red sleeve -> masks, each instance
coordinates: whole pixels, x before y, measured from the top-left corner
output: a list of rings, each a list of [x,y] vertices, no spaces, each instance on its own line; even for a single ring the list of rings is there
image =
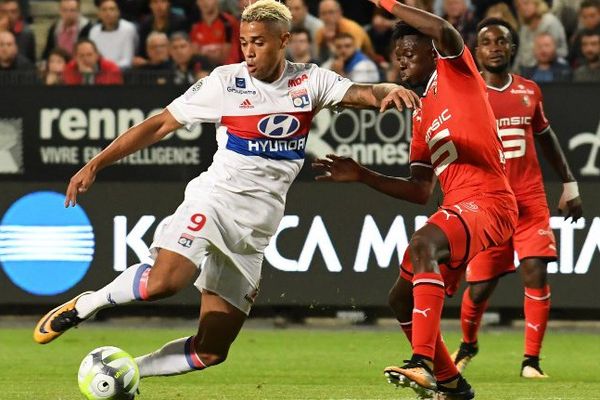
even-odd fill
[[[534,84],[534,90],[536,94],[536,101],[534,113],[532,119],[531,126],[532,124],[532,130],[534,134],[540,134],[546,131],[550,125],[548,120],[545,115],[543,107],[543,96],[541,90],[537,84]]]
[[[409,156],[410,164],[418,164],[426,166],[431,166],[431,157],[429,149],[426,143],[422,134],[420,134],[418,130],[413,130],[413,136],[411,141],[410,152]]]

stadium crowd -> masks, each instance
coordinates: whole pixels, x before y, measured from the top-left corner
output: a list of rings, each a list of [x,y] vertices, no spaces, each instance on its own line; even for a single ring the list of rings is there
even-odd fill
[[[36,37],[29,23],[27,0],[0,0],[0,83],[36,83],[50,85],[173,84],[188,85],[210,73],[216,66],[243,61],[239,43],[239,16],[250,0],[95,0],[96,21],[82,14],[80,0],[59,0],[59,16],[43,37]],[[473,48],[476,40],[475,30],[478,22],[485,17],[496,17],[506,20],[513,28],[519,44],[513,62],[513,71],[537,82],[600,82],[600,0],[554,0],[551,5],[543,0],[472,0],[405,0],[406,4],[434,12],[452,23],[462,35],[468,46]],[[364,26],[345,16],[345,8],[350,9],[356,1],[318,0],[284,0],[292,12],[293,24],[288,56],[291,61],[318,64],[356,82],[371,83],[383,81],[399,82],[398,70],[390,41],[395,20],[386,11],[375,10],[370,18],[370,23]],[[36,41],[46,41],[40,58],[36,57]]]

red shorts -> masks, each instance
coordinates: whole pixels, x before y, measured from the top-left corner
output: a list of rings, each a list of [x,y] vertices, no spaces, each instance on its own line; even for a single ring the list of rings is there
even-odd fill
[[[481,282],[491,280],[516,270],[514,262],[514,252],[516,251],[520,260],[528,258],[540,258],[554,262],[557,258],[557,254],[555,238],[549,224],[550,214],[545,198],[536,198],[534,199],[518,201],[519,217],[516,229],[513,237],[503,244],[489,249],[479,254],[469,263],[466,274],[466,282]]]
[[[486,249],[505,242],[512,236],[517,220],[517,210],[516,201],[513,196],[505,195],[503,196],[482,196],[451,205],[444,205],[428,219],[427,223],[435,225],[443,231],[449,243],[450,251],[450,256],[449,260],[439,265],[441,274],[444,279],[447,294],[452,295],[457,289],[468,262],[477,254]],[[412,282],[412,275],[413,269],[409,254],[409,248],[404,255],[401,268],[401,277]]]

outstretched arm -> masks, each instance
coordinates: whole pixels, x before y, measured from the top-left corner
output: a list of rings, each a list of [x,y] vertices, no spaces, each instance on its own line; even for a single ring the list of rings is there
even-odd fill
[[[386,176],[368,169],[350,158],[344,157],[340,157],[330,154],[324,159],[318,159],[313,162],[312,167],[324,171],[324,175],[319,176],[315,179],[319,181],[346,182],[361,182],[382,193],[386,194],[395,198],[418,204],[427,204],[435,186],[435,177],[432,168],[415,165],[411,166],[411,175],[405,178]]]
[[[66,207],[77,205],[77,198],[78,194],[87,191],[95,180],[96,175],[100,170],[133,153],[139,150],[147,147],[159,141],[172,131],[182,127],[166,108],[161,113],[151,117],[132,127],[122,134],[103,150],[92,159],[71,178],[67,189],[65,203]]]
[[[340,103],[342,107],[365,108],[371,107],[374,108],[379,108],[382,113],[386,109],[395,107],[401,111],[406,108],[413,109],[419,108],[421,104],[419,96],[412,91],[396,84],[385,83],[371,85],[365,84],[353,84],[347,91]]]
[[[413,27],[432,39],[436,48],[441,55],[449,57],[461,54],[464,46],[464,42],[460,34],[450,23],[435,15],[419,9],[405,5],[394,0],[368,0],[376,5],[385,9],[409,25]]]
[[[558,208],[562,215],[565,215],[565,219],[571,217],[575,221],[581,217],[583,213],[581,199],[579,195],[577,183],[570,169],[563,151],[553,130],[549,126],[547,131],[541,134],[534,135],[540,145],[544,158],[548,161],[563,183],[563,192],[559,202]]]

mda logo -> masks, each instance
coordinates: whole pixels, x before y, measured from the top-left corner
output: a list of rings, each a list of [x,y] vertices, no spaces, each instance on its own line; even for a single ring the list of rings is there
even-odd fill
[[[37,295],[55,295],[65,292],[79,282],[85,275],[93,258],[95,243],[93,229],[87,216],[79,205],[73,208],[64,208],[64,196],[55,192],[41,191],[28,194],[12,204],[0,221],[0,263],[4,271],[13,283],[25,291]]]

